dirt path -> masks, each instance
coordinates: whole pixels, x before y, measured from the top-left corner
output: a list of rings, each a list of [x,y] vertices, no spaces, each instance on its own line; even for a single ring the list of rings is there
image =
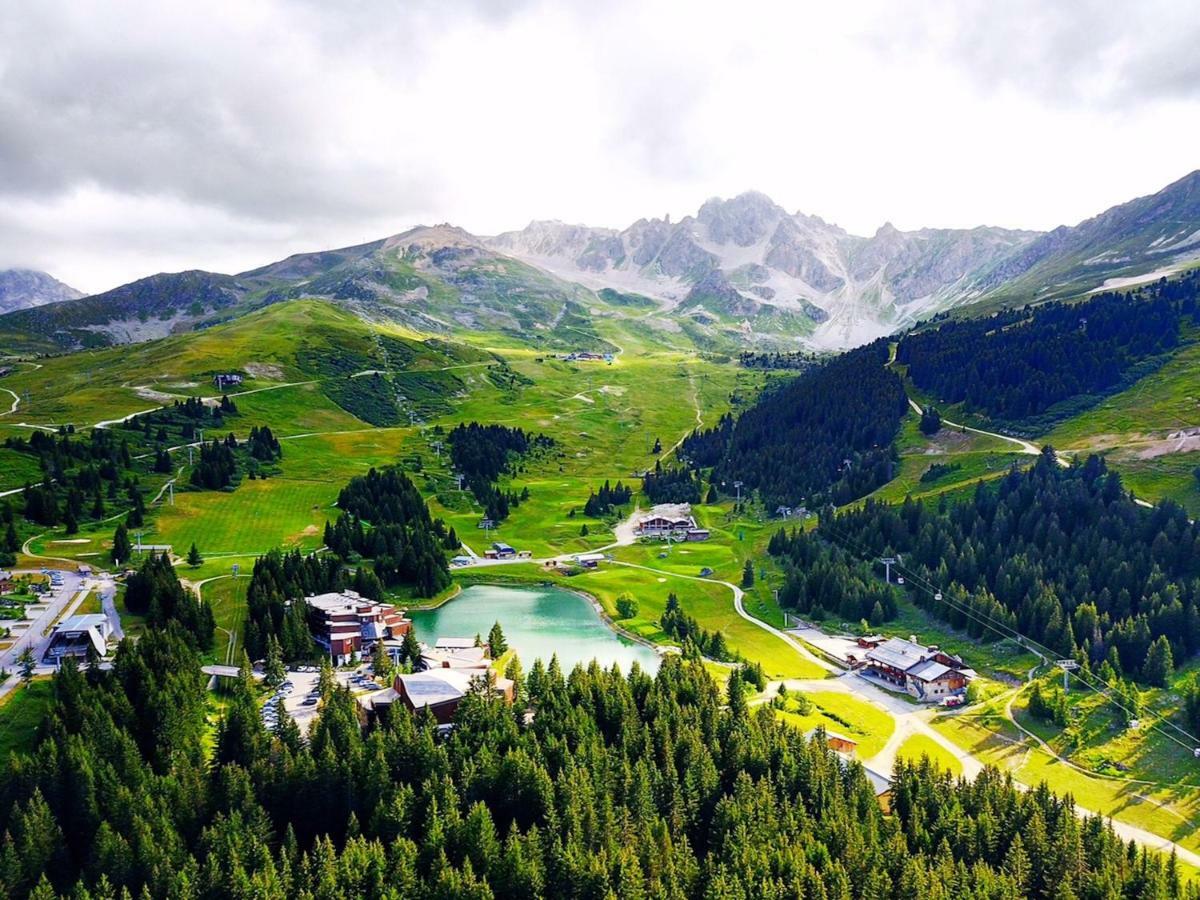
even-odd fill
[[[991,437],[1014,444],[1020,448],[1020,452],[1030,455],[1038,455],[1041,451],[1032,443],[1022,439],[983,430],[961,424],[942,418],[942,426],[952,428],[959,429],[985,436]],[[920,416],[923,412],[922,407],[909,396],[909,405]]]
[[[10,415],[16,412],[19,406],[20,399],[18,394],[8,389],[0,388],[0,390],[12,396],[13,400],[10,409],[6,412],[0,414],[1,415]]]

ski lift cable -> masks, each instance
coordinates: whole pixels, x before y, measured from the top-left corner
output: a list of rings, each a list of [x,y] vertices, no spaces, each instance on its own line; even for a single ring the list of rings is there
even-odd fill
[[[998,622],[985,614],[982,619],[976,612],[947,597],[946,593],[929,582],[900,561],[892,564],[898,569],[904,569],[913,583],[932,597],[1003,637],[1014,640],[1031,650],[1045,661],[1060,656],[1054,650],[1024,635],[1011,626]],[[1153,720],[1148,726],[1191,752],[1200,749],[1200,739],[1164,717],[1151,712]],[[1145,714],[1139,716],[1111,693],[1113,687],[1093,673],[1082,674],[1083,669],[1076,669],[1075,678],[1087,688],[1104,697],[1124,712],[1130,719],[1145,718]],[[871,556],[870,550],[849,535],[840,535],[830,526],[826,525],[826,532],[846,543],[857,545],[858,553]],[[1194,743],[1188,744],[1163,729],[1163,724],[1190,739]],[[1089,679],[1096,679],[1105,689],[1096,687]]]

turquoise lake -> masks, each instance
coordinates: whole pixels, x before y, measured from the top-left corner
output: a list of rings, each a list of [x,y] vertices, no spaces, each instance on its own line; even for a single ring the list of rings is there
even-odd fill
[[[494,621],[499,621],[509,647],[516,650],[527,673],[536,657],[547,662],[555,653],[565,674],[578,663],[588,664],[594,657],[605,669],[615,662],[625,672],[635,660],[645,670],[652,673],[659,668],[659,657],[652,649],[617,633],[604,621],[586,597],[557,587],[511,587],[491,585],[474,585],[466,588],[455,598],[436,609],[408,611],[419,639],[431,645],[440,637],[486,637]]]

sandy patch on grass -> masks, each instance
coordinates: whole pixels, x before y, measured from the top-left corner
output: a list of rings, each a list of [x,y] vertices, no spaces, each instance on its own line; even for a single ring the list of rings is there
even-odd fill
[[[144,399],[164,404],[172,402],[176,399],[174,395],[161,391],[142,385],[144,386],[134,386],[133,389],[138,396]]]
[[[1170,433],[1166,439],[1153,442],[1136,453],[1138,459],[1151,459],[1170,454],[1189,452],[1200,450],[1200,428],[1190,428]]]
[[[243,367],[247,374],[255,378],[263,379],[284,380],[284,374],[282,370],[278,365],[262,363],[247,363]]]

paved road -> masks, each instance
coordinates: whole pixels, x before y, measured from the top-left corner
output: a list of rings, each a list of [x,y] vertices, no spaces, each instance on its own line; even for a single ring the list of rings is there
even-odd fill
[[[9,648],[0,653],[0,667],[15,673],[0,688],[0,698],[11,691],[20,681],[15,675],[19,658],[26,648],[32,649],[34,657],[40,665],[50,641],[50,626],[59,618],[69,613],[80,604],[96,583],[71,571],[62,571],[63,585],[49,593],[49,603],[34,615],[33,620],[26,620],[26,627]],[[53,669],[46,668],[47,673]]]
[[[652,567],[613,559],[610,564],[619,565],[651,572],[662,576],[721,585],[730,589],[733,594],[735,611],[741,618],[770,633],[791,646],[803,657],[828,672],[841,674],[842,670],[815,655],[793,637],[746,612],[743,605],[744,591],[735,584],[713,578],[686,575],[674,572],[657,569]]]

